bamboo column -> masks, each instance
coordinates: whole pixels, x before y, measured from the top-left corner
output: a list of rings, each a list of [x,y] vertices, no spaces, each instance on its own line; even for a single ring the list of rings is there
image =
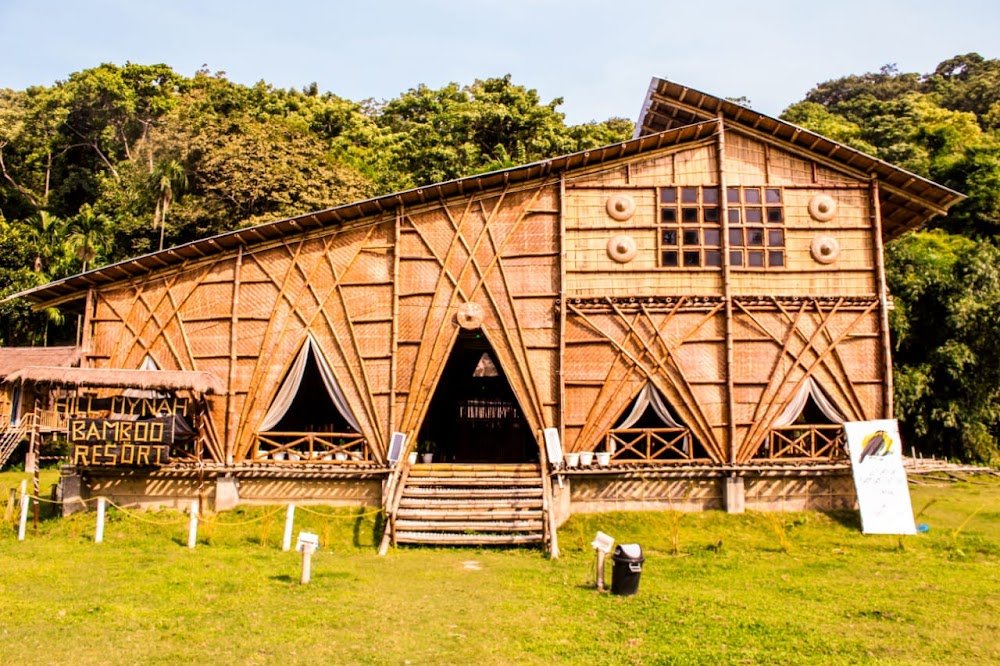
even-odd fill
[[[225,425],[225,456],[226,464],[230,465],[234,464],[234,452],[236,447],[235,436],[237,428],[234,422],[233,411],[235,404],[234,387],[235,389],[238,356],[237,351],[237,341],[238,315],[241,269],[243,254],[243,246],[240,244],[235,260],[233,280],[233,293],[230,324],[230,364],[227,385]]]
[[[894,384],[892,366],[890,331],[888,317],[888,297],[884,261],[884,247],[882,236],[881,215],[879,193],[879,183],[874,173],[870,177],[870,214],[876,272],[876,287],[878,294],[880,313],[880,334],[882,338],[883,368],[884,383],[883,388],[883,418],[889,419],[894,417]]]
[[[736,437],[734,383],[733,371],[734,365],[733,304],[731,282],[730,249],[728,211],[728,198],[725,162],[725,136],[723,116],[720,111],[718,119],[717,150],[717,162],[720,209],[722,252],[723,297],[725,317],[724,335],[726,354],[726,377],[727,443],[729,463],[733,465],[736,461]]]

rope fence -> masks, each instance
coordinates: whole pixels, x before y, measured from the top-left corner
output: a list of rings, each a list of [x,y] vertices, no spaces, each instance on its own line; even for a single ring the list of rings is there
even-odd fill
[[[261,523],[270,524],[270,520],[283,511],[286,515],[282,545],[283,552],[290,550],[296,509],[329,521],[343,520],[356,521],[380,515],[384,511],[380,508],[348,513],[316,510],[305,506],[297,506],[293,503],[277,507],[260,515],[242,520],[222,520],[216,517],[211,518],[201,513],[199,499],[192,500],[186,517],[182,516],[174,520],[157,520],[148,518],[140,511],[124,507],[103,496],[84,499],[74,498],[72,504],[81,504],[85,507],[96,504],[95,543],[102,543],[106,518],[106,507],[111,506],[123,516],[141,523],[162,527],[176,527],[188,524],[187,548],[196,547],[199,522],[203,524],[212,531],[218,528],[243,527]],[[16,488],[10,488],[5,519],[5,523],[13,519],[15,504],[19,508],[18,541],[25,541],[28,509],[31,502],[56,506],[65,504],[64,500],[49,499],[29,492],[23,483],[18,493]],[[262,537],[261,545],[267,540]],[[330,530],[323,530],[327,536]]]

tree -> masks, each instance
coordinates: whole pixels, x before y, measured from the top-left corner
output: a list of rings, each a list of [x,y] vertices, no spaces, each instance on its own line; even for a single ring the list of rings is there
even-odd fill
[[[994,244],[938,231],[909,234],[887,248],[887,271],[896,306],[891,316],[895,337],[896,395],[905,436],[927,453],[1000,464],[1000,349],[995,342],[1000,338],[1000,252]]]
[[[151,177],[156,197],[156,206],[153,216],[153,230],[159,225],[160,234],[159,241],[159,249],[163,249],[166,219],[175,196],[180,194],[187,188],[188,182],[185,166],[175,159],[159,162],[154,168]]]
[[[931,75],[905,74],[891,67],[879,72],[829,81],[810,91],[805,101],[788,108],[785,117],[923,175],[969,195],[945,217],[932,220],[933,233],[913,233],[887,245],[886,276],[897,305],[891,316],[897,410],[905,437],[923,452],[979,461],[1000,461],[1000,359],[995,341],[1000,335],[996,314],[1000,309],[1000,251],[996,245],[1000,226],[1000,137],[990,114],[1000,110],[997,101],[1000,61],[986,60],[974,53],[945,60]]]
[[[35,253],[33,268],[36,273],[42,275],[49,266],[50,261],[64,241],[66,226],[64,221],[45,210],[40,210],[28,219],[25,226],[27,240],[33,248]]]
[[[67,227],[67,239],[75,254],[82,264],[82,271],[86,272],[90,263],[99,256],[110,236],[108,220],[103,215],[95,214],[90,204],[83,206],[80,211],[69,223]]]

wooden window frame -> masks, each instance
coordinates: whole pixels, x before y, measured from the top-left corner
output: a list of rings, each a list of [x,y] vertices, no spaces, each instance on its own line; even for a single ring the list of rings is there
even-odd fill
[[[785,208],[785,193],[783,187],[770,185],[741,185],[727,187],[729,243],[730,255],[727,259],[731,269],[751,271],[772,270],[784,270],[787,266],[787,214]],[[751,252],[759,254],[760,264],[750,265]],[[760,233],[760,242],[751,243],[751,233]],[[749,212],[759,214],[760,219],[751,221]],[[771,193],[776,195],[778,201],[768,200]],[[776,210],[780,219],[770,220]],[[775,240],[775,232],[780,232],[780,242]],[[758,195],[754,201],[754,191]]]

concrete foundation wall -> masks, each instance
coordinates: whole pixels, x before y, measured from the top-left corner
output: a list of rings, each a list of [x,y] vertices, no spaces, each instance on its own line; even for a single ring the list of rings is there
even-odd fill
[[[188,509],[192,500],[198,499],[203,507],[214,511],[231,509],[239,505],[259,505],[288,503],[357,506],[380,506],[382,499],[382,479],[318,479],[253,477],[241,478],[238,474],[200,479],[193,476],[167,477],[153,473],[149,474],[129,473],[120,476],[64,473],[61,480],[67,502],[66,513],[85,508],[77,499],[84,500],[102,496],[123,507],[147,509],[165,508]]]
[[[852,477],[847,471],[819,476],[793,476],[771,477],[745,475],[736,479],[721,476],[709,478],[663,478],[635,476],[597,475],[590,476],[576,475],[564,479],[562,489],[554,483],[555,499],[553,506],[557,523],[561,525],[574,513],[597,513],[611,511],[682,511],[727,510],[738,513],[744,511],[791,511],[850,509],[857,507]]]
[[[757,476],[749,474],[736,478],[720,476],[671,478],[668,474],[574,475],[553,478],[551,510],[559,526],[575,513],[596,513],[614,511],[697,511],[710,510],[791,511],[852,509],[856,507],[856,498],[852,479],[848,471],[818,475]],[[226,510],[242,504],[262,505],[288,503],[358,506],[378,506],[382,504],[383,483],[380,478],[310,478],[225,475],[215,478],[182,477],[132,473],[119,476],[64,473],[61,483],[68,510],[73,500],[104,496],[124,507],[187,509],[194,498],[211,510]]]
[[[773,478],[747,477],[745,483],[745,501],[747,510],[764,511],[787,511],[856,509],[856,496],[852,476],[848,473],[834,475],[810,477]]]
[[[345,479],[325,480],[275,479],[254,478],[239,480],[239,488],[240,502],[246,504],[277,504],[291,502],[307,504],[380,506],[382,498],[382,484],[380,480],[367,480]]]

